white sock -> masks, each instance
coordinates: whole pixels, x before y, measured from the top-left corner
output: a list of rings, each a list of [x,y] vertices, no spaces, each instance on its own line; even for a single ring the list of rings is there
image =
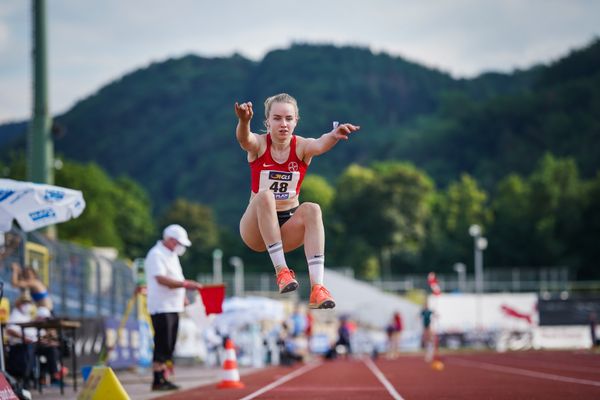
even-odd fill
[[[323,285],[324,277],[324,264],[325,260],[324,255],[315,255],[315,256],[307,260],[308,264],[310,279],[311,286],[316,284]]]
[[[277,242],[266,247],[268,251],[274,267],[277,272],[287,265],[285,259],[282,242]]]

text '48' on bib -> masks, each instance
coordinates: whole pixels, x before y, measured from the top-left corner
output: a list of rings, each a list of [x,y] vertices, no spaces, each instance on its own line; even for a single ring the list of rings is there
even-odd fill
[[[264,170],[260,172],[259,191],[263,191],[270,190],[274,192],[275,200],[287,200],[296,196],[296,190],[300,177],[300,173],[296,171],[294,172],[275,171],[269,170]]]

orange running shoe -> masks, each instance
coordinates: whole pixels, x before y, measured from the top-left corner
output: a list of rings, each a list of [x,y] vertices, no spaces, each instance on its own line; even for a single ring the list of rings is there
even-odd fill
[[[327,289],[322,285],[317,284],[312,287],[311,292],[309,303],[309,308],[314,309],[330,309],[335,307],[335,302],[333,298]]]
[[[286,267],[280,270],[276,275],[277,282],[279,289],[279,293],[281,294],[293,291],[297,289],[299,285],[295,277],[294,271]]]

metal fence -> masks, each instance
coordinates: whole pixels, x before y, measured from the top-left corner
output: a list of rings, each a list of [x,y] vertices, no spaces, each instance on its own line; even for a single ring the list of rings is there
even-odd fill
[[[32,266],[48,286],[48,290],[54,304],[54,313],[59,316],[75,318],[88,317],[117,317],[122,315],[129,300],[134,293],[136,285],[135,270],[122,260],[108,258],[89,248],[66,242],[50,240],[36,232],[27,234],[15,228],[4,234],[4,243],[1,247],[2,265],[0,269],[0,281],[4,282],[5,296],[12,302],[20,294],[20,290],[11,286],[11,263],[16,262],[23,266]],[[133,315],[138,315],[135,309]]]
[[[527,267],[514,267],[490,268],[485,274],[483,285],[483,291],[487,293],[506,293],[533,292],[542,295],[555,294],[559,295],[572,292],[591,292],[600,293],[600,281],[572,281],[567,266],[537,268]],[[268,296],[277,291],[274,273],[269,272],[260,273],[246,273],[237,279],[237,284],[235,274],[223,274],[223,280],[228,289],[227,295],[259,294]],[[427,281],[427,273],[417,274],[393,275],[387,279],[364,281],[383,290],[400,294],[415,290],[430,291]],[[442,291],[449,293],[455,292],[472,293],[476,291],[475,277],[471,275],[457,276],[457,274],[438,274],[437,278]],[[352,268],[347,267],[331,268],[350,278],[355,278]],[[212,274],[200,274],[196,279],[203,283],[210,283],[214,280]],[[308,285],[300,285],[301,290],[298,294],[300,298],[307,299],[309,295]],[[297,279],[308,283],[308,274],[296,271]]]
[[[535,292],[539,293],[550,292],[560,292],[581,289],[587,285],[591,288],[595,287],[600,290],[600,282],[590,282],[586,283],[571,281],[568,267],[557,266],[559,267],[543,267],[539,268],[521,267],[491,268],[485,273],[482,290],[487,293],[508,292],[516,293],[521,292]],[[427,274],[408,274],[394,276],[389,279],[374,281],[373,284],[385,290],[396,292],[404,292],[416,289],[430,290],[427,283]],[[437,274],[437,279],[443,292],[459,292],[472,293],[476,291],[475,277],[471,275],[459,276],[455,274]]]

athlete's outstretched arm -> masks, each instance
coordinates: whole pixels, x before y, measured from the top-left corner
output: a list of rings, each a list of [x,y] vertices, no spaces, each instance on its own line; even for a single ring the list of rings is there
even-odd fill
[[[348,140],[349,134],[359,130],[360,126],[349,123],[345,123],[336,126],[333,130],[316,139],[306,139],[306,144],[304,150],[304,158],[305,160],[325,153],[335,146],[339,140]]]
[[[252,102],[248,102],[239,104],[236,101],[235,106],[235,112],[239,120],[236,129],[236,137],[241,147],[249,153],[258,153],[259,149],[259,141],[257,135],[251,132],[250,127],[250,122],[253,116]]]

